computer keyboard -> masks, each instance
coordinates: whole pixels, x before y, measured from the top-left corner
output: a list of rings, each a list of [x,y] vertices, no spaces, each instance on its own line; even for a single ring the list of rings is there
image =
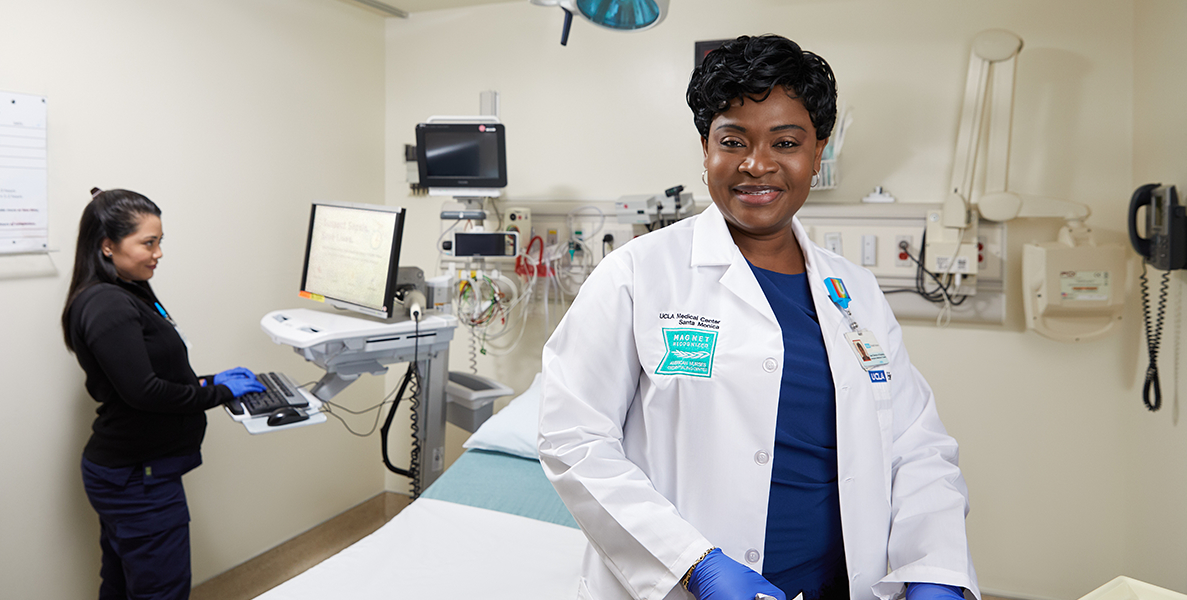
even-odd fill
[[[266,387],[266,391],[247,393],[226,403],[229,410],[236,415],[243,415],[245,411],[250,416],[266,415],[278,408],[289,406],[304,408],[309,406],[309,402],[296,390],[297,386],[290,378],[282,373],[268,372],[256,374],[259,381]]]

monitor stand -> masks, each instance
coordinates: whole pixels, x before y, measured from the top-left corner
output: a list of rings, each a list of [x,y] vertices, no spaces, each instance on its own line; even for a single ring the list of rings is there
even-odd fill
[[[419,490],[427,489],[444,471],[444,438],[446,418],[446,401],[445,388],[448,382],[448,352],[458,321],[453,315],[428,313],[418,324],[407,317],[388,320],[299,308],[273,311],[262,317],[261,327],[276,343],[292,346],[295,352],[325,370],[325,374],[311,392],[320,400],[329,400],[365,373],[378,376],[387,373],[389,364],[415,362],[420,379],[417,436],[422,453],[422,463],[418,476]]]

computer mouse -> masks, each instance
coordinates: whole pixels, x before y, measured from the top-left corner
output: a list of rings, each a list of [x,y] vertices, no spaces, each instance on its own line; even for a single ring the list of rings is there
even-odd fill
[[[279,426],[306,420],[309,418],[308,414],[296,407],[282,407],[271,412],[267,418],[267,425],[272,426]]]

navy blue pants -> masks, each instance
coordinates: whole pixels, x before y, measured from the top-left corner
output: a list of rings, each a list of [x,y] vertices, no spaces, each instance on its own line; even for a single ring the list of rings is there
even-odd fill
[[[100,544],[102,552],[100,600],[183,600],[189,598],[191,583],[191,565],[188,508],[180,476],[201,464],[200,455],[164,458],[131,467],[107,468],[82,459],[82,477],[89,501],[99,516],[101,529]]]

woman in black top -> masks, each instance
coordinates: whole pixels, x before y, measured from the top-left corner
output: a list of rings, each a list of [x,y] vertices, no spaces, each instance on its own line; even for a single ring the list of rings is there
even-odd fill
[[[99,403],[90,438],[82,454],[82,473],[88,498],[100,516],[102,557],[100,599],[188,599],[190,587],[189,515],[180,476],[201,464],[200,447],[207,426],[204,411],[243,394],[265,389],[248,369],[238,368],[200,379],[189,366],[187,344],[148,283],[161,257],[162,232],[159,208],[144,196],[127,190],[94,190],[80,222],[73,274],[62,319],[66,344],[85,371],[87,392]]]

